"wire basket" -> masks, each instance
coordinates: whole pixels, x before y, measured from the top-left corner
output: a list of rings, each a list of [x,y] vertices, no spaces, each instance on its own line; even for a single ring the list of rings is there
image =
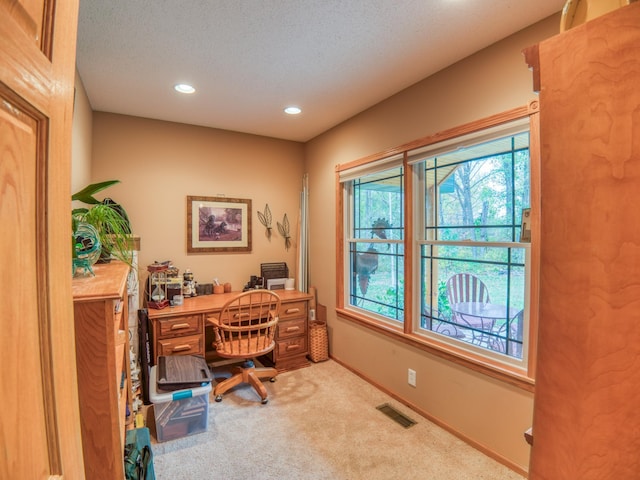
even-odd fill
[[[311,321],[309,324],[310,348],[309,358],[315,363],[328,360],[329,359],[328,350],[328,336],[326,322],[322,321]]]

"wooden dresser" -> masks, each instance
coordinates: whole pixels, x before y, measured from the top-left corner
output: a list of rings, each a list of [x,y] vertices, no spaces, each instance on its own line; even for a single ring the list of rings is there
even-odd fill
[[[131,412],[131,382],[129,358],[129,342],[127,324],[127,278],[130,268],[124,263],[114,261],[110,264],[94,265],[95,277],[74,278],[72,284],[74,311],[79,402],[80,406],[82,440],[84,453],[85,474],[87,479],[124,479],[123,451],[127,418],[127,404]]]
[[[159,356],[176,355],[196,355],[205,356],[211,348],[210,342],[206,341],[205,326],[207,316],[219,313],[225,303],[240,292],[217,294],[186,298],[182,306],[168,307],[160,310],[148,309],[153,351],[153,360],[155,365]],[[291,370],[310,365],[307,356],[309,352],[308,309],[312,295],[298,291],[276,290],[281,299],[281,306],[274,350],[259,360],[282,371]]]

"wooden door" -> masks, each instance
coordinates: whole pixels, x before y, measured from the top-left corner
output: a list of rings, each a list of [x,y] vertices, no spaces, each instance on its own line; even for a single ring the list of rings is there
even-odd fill
[[[640,478],[640,264],[640,51],[640,3],[635,3],[588,22],[540,43],[538,59],[530,59],[539,78],[542,156],[541,179],[542,196],[539,336],[533,422],[533,441],[529,478],[535,480],[615,480]]]
[[[0,222],[0,366],[0,479],[84,479],[77,393],[73,312],[71,289],[70,161],[75,62],[75,50],[78,0],[0,0]]]

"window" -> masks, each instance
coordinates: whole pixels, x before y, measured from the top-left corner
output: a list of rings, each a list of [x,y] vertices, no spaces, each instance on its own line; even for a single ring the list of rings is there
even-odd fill
[[[404,257],[403,253],[404,209],[404,175],[402,166],[397,166],[392,168],[359,176],[348,183],[347,192],[350,208],[348,231],[350,237],[347,242],[349,255],[348,288],[350,306],[367,311],[381,320],[402,323],[404,319]]]
[[[519,361],[523,359],[523,333],[527,325],[525,307],[528,282],[528,245],[519,242],[523,208],[530,208],[529,131],[523,131],[488,140],[484,139],[431,155],[432,150],[440,150],[438,145],[411,155],[413,167],[420,181],[421,207],[419,251],[420,265],[420,320],[416,330],[421,333],[432,332]]]
[[[539,213],[531,198],[537,199],[538,178],[531,173],[536,161],[537,139],[530,136],[531,122],[537,121],[537,111],[521,108],[476,123],[463,126],[411,144],[411,148],[400,148],[391,156],[374,157],[338,167],[340,240],[337,307],[340,314],[390,335],[400,335],[408,342],[467,360],[474,365],[529,378],[530,355],[529,340],[537,309],[532,309],[532,258],[538,259],[535,233],[530,241],[520,241],[523,210],[530,209],[532,220]]]

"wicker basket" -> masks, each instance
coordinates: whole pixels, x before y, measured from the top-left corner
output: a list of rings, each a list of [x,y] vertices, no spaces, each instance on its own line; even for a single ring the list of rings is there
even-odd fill
[[[328,338],[326,322],[320,321],[310,321],[309,326],[310,349],[309,358],[314,362],[319,362],[329,360],[328,349]]]

